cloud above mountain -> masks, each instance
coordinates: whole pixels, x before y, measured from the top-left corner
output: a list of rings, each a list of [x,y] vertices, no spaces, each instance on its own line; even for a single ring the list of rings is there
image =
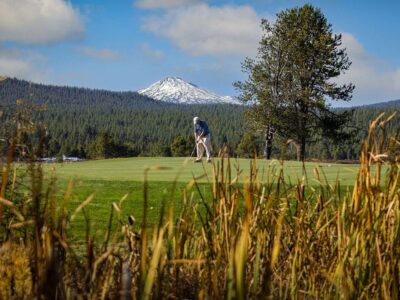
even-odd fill
[[[204,0],[138,0],[134,2],[135,6],[142,9],[166,9],[173,8],[181,6],[189,5],[204,2]]]
[[[355,36],[349,33],[342,33],[342,40],[352,64],[347,72],[338,79],[338,83],[346,83],[350,82],[354,83],[356,87],[354,93],[354,97],[363,101],[364,104],[376,102],[378,100],[389,100],[398,99],[400,95],[400,68],[394,67],[386,61],[379,59],[368,53],[361,43],[357,40]],[[355,105],[359,103],[351,103]]]
[[[11,48],[5,47],[0,45],[0,75],[22,78],[29,80],[43,80],[49,71],[47,67],[47,62],[46,58],[31,51],[21,50],[15,48]]]
[[[120,59],[121,55],[116,51],[109,49],[99,49],[91,47],[76,47],[75,50],[79,53],[86,56],[102,60],[105,60],[112,61]]]
[[[165,53],[161,50],[152,48],[149,44],[145,43],[140,44],[140,48],[145,56],[150,59],[155,60],[161,60],[165,58]]]
[[[0,41],[11,41],[29,44],[47,44],[59,42],[65,40],[75,40],[83,37],[85,30],[83,19],[78,10],[73,7],[70,3],[62,0],[0,0]]]
[[[261,33],[260,22],[261,18],[253,8],[249,6],[241,6],[227,5],[219,7],[203,4],[199,4],[168,10],[160,15],[155,15],[149,16],[143,19],[142,30],[146,31],[167,39],[183,51],[191,55],[230,55],[251,56],[255,54],[262,32]]]

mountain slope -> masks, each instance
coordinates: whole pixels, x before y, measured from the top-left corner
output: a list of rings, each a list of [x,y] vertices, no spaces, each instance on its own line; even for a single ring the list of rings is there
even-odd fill
[[[235,98],[228,96],[220,96],[214,93],[201,88],[193,84],[189,83],[178,77],[168,77],[164,79],[156,82],[144,89],[138,90],[138,93],[160,101],[181,104],[240,104]]]
[[[31,83],[7,77],[0,82],[0,154],[4,145],[1,140],[14,132],[11,117],[17,108],[16,99],[22,99],[29,104],[40,105],[45,104],[46,110],[31,111],[34,122],[43,122],[46,126],[48,134],[45,143],[46,155],[50,156],[64,154],[68,156],[88,157],[89,158],[119,156],[160,156],[171,155],[172,144],[178,135],[183,137],[188,156],[194,147],[192,118],[196,115],[207,121],[212,134],[212,141],[215,151],[226,146],[234,153],[243,137],[246,129],[244,115],[249,107],[244,105],[223,105],[219,104],[197,105],[185,105],[155,100],[135,92],[117,92],[70,87],[55,86]],[[324,139],[308,146],[307,152],[309,158],[332,159],[357,159],[361,141],[365,137],[368,124],[383,111],[390,115],[399,109],[395,101],[387,103],[385,108],[370,107],[354,107],[353,126],[359,129],[354,141],[343,144],[334,143]],[[399,131],[400,115],[391,124],[390,133]],[[263,146],[263,136],[255,132],[258,148]],[[280,155],[279,142],[274,144],[274,155]],[[112,153],[98,155],[101,148],[108,150],[112,149]],[[104,146],[111,138],[111,148]]]
[[[363,108],[391,108],[400,107],[400,99],[396,100],[388,101],[385,102],[381,102],[365,105],[359,107]]]
[[[59,86],[34,83],[14,78],[6,78],[0,82],[0,105],[10,106],[14,105],[17,99],[23,99],[27,102],[37,105],[45,104],[49,106],[62,106],[67,105],[90,106],[97,107],[95,106],[124,107],[128,108],[143,107],[157,107],[171,105],[167,103],[161,103],[146,96],[133,91],[121,92],[77,87]]]
[[[244,113],[247,107],[236,105],[186,105],[176,104],[155,100],[135,92],[118,92],[70,87],[55,86],[31,83],[26,81],[8,78],[0,83],[0,155],[3,147],[2,139],[12,133],[10,126],[15,123],[11,122],[11,117],[17,108],[16,100],[21,99],[25,102],[35,106],[45,104],[45,110],[32,111],[33,121],[42,122],[46,125],[48,135],[45,146],[47,156],[62,155],[93,158],[99,157],[98,150],[102,148],[112,151],[104,157],[119,156],[160,156],[171,155],[171,144],[177,136],[184,137],[189,156],[194,146],[193,135],[193,117],[198,116],[206,120],[212,133],[212,142],[216,149],[223,145],[231,145],[232,149],[239,143],[244,130]],[[105,148],[103,146],[111,138],[113,142]]]

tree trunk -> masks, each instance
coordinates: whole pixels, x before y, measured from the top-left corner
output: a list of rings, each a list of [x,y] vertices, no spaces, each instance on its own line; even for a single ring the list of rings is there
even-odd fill
[[[300,114],[298,120],[298,124],[297,145],[297,161],[301,161],[304,162],[305,158],[305,154],[307,130],[306,131],[307,118],[308,112],[307,107],[301,107],[299,112]]]
[[[305,148],[306,144],[305,139],[306,138],[302,137],[299,142],[298,145],[296,142],[297,157],[297,161],[303,161],[304,163],[305,157]]]
[[[265,159],[268,160],[271,158],[272,148],[273,131],[270,125],[266,127],[265,135],[265,139],[264,156]]]
[[[264,158],[268,160],[271,158],[272,146],[272,140],[270,140],[266,139],[264,151]]]

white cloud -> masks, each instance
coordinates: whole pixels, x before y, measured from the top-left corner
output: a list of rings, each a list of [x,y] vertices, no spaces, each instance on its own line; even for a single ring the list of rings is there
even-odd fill
[[[143,9],[159,9],[159,8],[163,9],[167,9],[182,6],[194,4],[202,2],[204,2],[204,0],[139,0],[135,1],[135,6],[136,6]]]
[[[387,62],[376,58],[369,54],[358,40],[351,33],[342,33],[342,37],[343,45],[347,50],[348,55],[352,63],[349,70],[339,78],[338,82],[343,83],[351,82],[355,84],[355,89],[353,97],[354,101],[353,105],[372,103],[391,100],[400,98],[400,66],[392,66]]]
[[[251,56],[255,55],[262,33],[260,25],[260,18],[251,6],[234,6],[228,5],[221,7],[208,6],[206,3],[197,5],[168,10],[164,15],[158,16],[152,16],[145,18],[142,25],[142,29],[168,39],[174,44],[184,51],[192,55],[204,55],[208,54],[217,55],[224,55],[231,54],[245,56]]]
[[[47,62],[45,58],[35,53],[28,51],[22,51],[18,49],[12,48],[7,48],[0,45],[0,75],[11,77],[16,77],[22,79],[30,80],[39,81],[45,80],[47,76],[49,71],[47,67]]]
[[[158,49],[154,49],[149,45],[146,43],[144,43],[140,45],[140,47],[144,55],[150,59],[161,60],[165,58],[165,53],[162,51]]]
[[[120,54],[117,52],[110,49],[98,49],[90,47],[77,47],[76,50],[79,53],[83,55],[103,60],[111,60],[109,61],[117,60],[120,58]]]
[[[14,41],[22,43],[39,44],[47,44],[69,39],[81,39],[84,33],[84,26],[82,18],[77,10],[73,8],[71,4],[62,0],[0,0],[0,40],[7,41]]]

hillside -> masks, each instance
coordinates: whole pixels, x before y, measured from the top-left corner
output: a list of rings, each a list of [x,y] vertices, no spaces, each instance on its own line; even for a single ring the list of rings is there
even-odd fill
[[[177,136],[185,137],[185,153],[189,155],[193,148],[192,135],[192,119],[196,115],[206,119],[212,132],[212,141],[216,148],[228,142],[234,145],[238,143],[243,133],[243,113],[246,108],[235,105],[180,105],[157,101],[134,92],[116,92],[70,87],[62,87],[39,84],[31,84],[25,81],[14,79],[6,79],[0,83],[0,106],[6,107],[5,120],[15,109],[16,99],[22,99],[27,103],[31,103],[35,105],[46,105],[46,109],[35,114],[35,119],[43,122],[48,126],[47,155],[55,155],[66,154],[84,157],[134,156],[139,155],[162,156],[171,155],[170,145]],[[0,136],[4,136],[6,127],[0,127]],[[110,149],[98,149],[102,147],[107,148],[107,143]]]
[[[64,154],[90,158],[136,156],[151,156],[190,155],[194,145],[192,138],[192,118],[197,115],[206,120],[212,132],[212,141],[215,152],[225,145],[229,146],[232,155],[249,156],[249,143],[256,146],[258,153],[262,153],[263,140],[262,131],[258,133],[251,132],[252,140],[249,142],[249,134],[245,135],[246,130],[244,119],[246,107],[228,104],[198,105],[176,104],[155,100],[135,92],[115,92],[82,88],[54,86],[39,84],[31,84],[25,81],[7,78],[0,82],[0,104],[4,111],[1,122],[6,125],[0,127],[0,138],[6,136],[9,131],[8,121],[16,109],[16,99],[23,99],[25,103],[47,106],[44,110],[35,112],[33,117],[36,122],[42,122],[46,125],[48,134],[45,143],[46,155],[52,156]],[[389,114],[399,110],[397,105],[399,101],[390,102],[354,108],[352,127],[356,131],[352,141],[332,141],[316,136],[307,148],[307,158],[314,159],[354,160],[358,158],[361,140],[365,137],[370,121],[384,111]],[[273,151],[274,157],[280,157],[280,140],[276,137]],[[398,122],[393,122],[390,129],[394,132],[399,130],[400,116],[397,116]],[[294,157],[294,149],[289,149],[288,159]]]
[[[361,106],[358,108],[397,108],[395,107],[400,108],[400,99],[396,100],[395,100],[383,102],[377,103]]]
[[[49,106],[68,105],[77,105],[82,106],[91,105],[95,106],[100,105],[117,106],[134,107],[167,106],[169,103],[161,103],[136,92],[115,92],[104,90],[99,90],[83,88],[39,84],[13,78],[4,78],[0,86],[1,105],[14,105],[16,99],[23,99],[28,102],[37,105],[45,104]]]

